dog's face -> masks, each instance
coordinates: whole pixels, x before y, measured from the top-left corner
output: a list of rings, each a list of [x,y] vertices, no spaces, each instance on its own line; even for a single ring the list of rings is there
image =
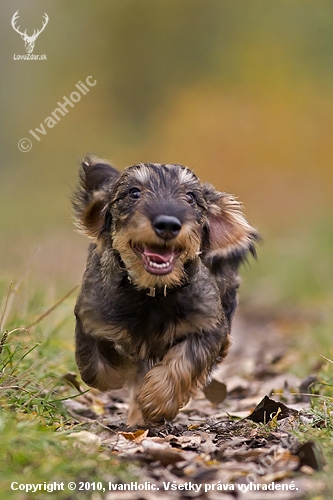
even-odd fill
[[[253,249],[253,242],[256,238],[256,232],[247,222],[243,216],[238,202],[230,195],[216,191],[212,186],[206,184],[202,185],[194,173],[189,169],[180,165],[142,164],[129,167],[121,174],[101,160],[87,159],[81,172],[81,186],[74,199],[74,206],[78,226],[89,236],[101,241],[110,240],[112,247],[119,255],[121,264],[125,267],[132,282],[139,288],[174,287],[186,282],[186,263],[198,259],[200,254],[210,262],[217,258],[240,257],[248,251]]]
[[[142,288],[166,286],[171,287],[181,284],[186,278],[184,268],[187,261],[195,260],[201,250],[203,220],[206,206],[202,191],[202,186],[192,171],[179,165],[167,165],[145,164],[128,168],[115,183],[109,208],[112,221],[111,230],[112,246],[119,254],[133,282]]]

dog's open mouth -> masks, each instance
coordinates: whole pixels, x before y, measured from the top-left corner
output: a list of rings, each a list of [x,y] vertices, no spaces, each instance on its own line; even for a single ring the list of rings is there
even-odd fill
[[[171,248],[164,248],[156,246],[152,246],[140,245],[136,244],[131,246],[133,250],[141,259],[143,265],[146,271],[152,274],[158,275],[162,275],[170,273],[173,270],[176,259],[180,252],[181,251]]]

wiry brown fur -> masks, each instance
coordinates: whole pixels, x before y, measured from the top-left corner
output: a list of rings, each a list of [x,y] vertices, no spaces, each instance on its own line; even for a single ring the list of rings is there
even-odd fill
[[[76,360],[83,379],[86,383],[103,391],[119,388],[126,383],[130,386],[130,403],[128,424],[157,423],[174,418],[182,405],[187,402],[197,387],[205,384],[212,369],[227,354],[231,321],[236,304],[236,295],[239,284],[238,268],[249,252],[255,255],[254,244],[259,237],[244,217],[239,203],[232,195],[216,191],[211,185],[201,183],[192,171],[180,165],[140,164],[128,168],[121,174],[103,160],[88,157],[82,164],[79,187],[72,200],[78,228],[92,239],[87,265],[75,310],[76,318]]]

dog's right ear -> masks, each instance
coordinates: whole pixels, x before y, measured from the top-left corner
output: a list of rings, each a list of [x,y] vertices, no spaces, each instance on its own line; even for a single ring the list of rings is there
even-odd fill
[[[214,187],[208,184],[204,184],[203,187],[204,194],[207,205],[208,232],[206,244],[205,255],[206,262],[212,268],[218,266],[221,261],[226,260],[232,261],[238,264],[247,259],[248,252],[256,257],[255,243],[261,240],[258,232],[248,222],[243,215],[241,204],[230,194],[216,191]]]
[[[74,211],[76,225],[80,232],[91,238],[97,238],[104,226],[106,208],[110,199],[110,192],[113,184],[121,174],[104,160],[91,156],[84,159],[80,171],[80,183],[72,199],[72,204]]]

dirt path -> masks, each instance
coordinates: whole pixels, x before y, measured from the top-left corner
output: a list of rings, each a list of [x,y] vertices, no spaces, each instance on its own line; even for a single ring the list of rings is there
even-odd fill
[[[201,498],[205,499],[290,500],[305,498],[307,494],[318,494],[326,488],[314,472],[323,468],[324,461],[316,445],[310,442],[300,442],[294,435],[302,426],[311,424],[313,417],[308,411],[309,403],[306,396],[300,396],[300,386],[304,390],[305,384],[287,371],[288,340],[276,322],[250,319],[237,316],[233,328],[234,342],[227,359],[215,373],[211,385],[183,408],[172,425],[149,429],[127,429],[125,425],[127,391],[114,391],[110,396],[91,391],[77,400],[68,402],[68,408],[76,418],[89,422],[88,431],[74,435],[75,439],[105,445],[105,452],[129,463],[133,479],[126,484],[118,478],[112,478],[113,491],[107,494],[106,499],[152,500],[157,498],[184,499]]]

